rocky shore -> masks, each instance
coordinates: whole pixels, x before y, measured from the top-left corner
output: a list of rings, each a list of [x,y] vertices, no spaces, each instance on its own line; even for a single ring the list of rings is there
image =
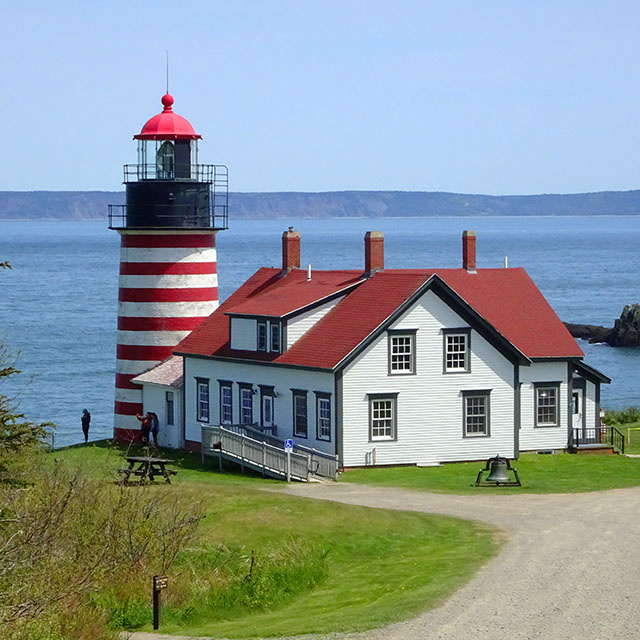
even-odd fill
[[[586,339],[591,343],[606,343],[614,347],[636,347],[640,346],[640,303],[636,303],[625,306],[619,319],[616,320],[613,328],[591,325],[564,323],[572,336],[579,338]]]

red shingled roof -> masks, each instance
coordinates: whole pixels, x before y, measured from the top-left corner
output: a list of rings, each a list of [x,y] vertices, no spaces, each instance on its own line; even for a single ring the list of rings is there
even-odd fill
[[[421,270],[391,270],[378,272],[351,291],[283,355],[230,350],[229,345],[229,319],[226,313],[250,308],[261,315],[280,316],[328,295],[332,284],[335,291],[355,283],[361,274],[353,271],[314,272],[312,282],[306,282],[306,271],[293,271],[285,277],[278,277],[280,270],[262,268],[208,318],[175,348],[176,353],[271,361],[283,364],[332,369],[350,353],[422,286],[436,275],[511,344],[529,358],[582,357],[583,353],[524,269],[481,269],[472,274],[463,269]],[[313,288],[315,293],[305,290],[305,284]]]
[[[307,270],[293,270],[288,275],[269,282],[269,286],[248,296],[245,301],[234,304],[232,308],[227,309],[227,313],[257,315],[276,317],[285,316],[295,311],[339,292],[363,280],[362,271],[349,270],[345,271],[316,271],[312,273],[312,279],[307,280]]]

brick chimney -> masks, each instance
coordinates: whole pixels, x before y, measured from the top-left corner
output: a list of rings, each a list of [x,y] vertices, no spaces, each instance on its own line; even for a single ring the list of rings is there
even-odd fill
[[[365,256],[365,275],[370,276],[377,271],[384,269],[384,239],[382,231],[367,231],[364,238]]]
[[[282,239],[282,269],[283,273],[287,273],[296,268],[300,268],[300,235],[293,227],[289,227],[288,231],[283,232]]]
[[[462,237],[462,254],[463,268],[470,273],[476,273],[476,235],[474,230],[464,230]]]

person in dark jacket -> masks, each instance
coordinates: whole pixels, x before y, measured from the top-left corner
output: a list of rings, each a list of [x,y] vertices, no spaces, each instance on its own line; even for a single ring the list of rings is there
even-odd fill
[[[90,425],[91,415],[86,408],[83,411],[81,418],[82,431],[83,431],[85,443],[89,442],[88,441],[88,436]]]
[[[151,433],[153,437],[153,442],[157,447],[157,439],[159,428],[159,420],[157,415],[155,412],[151,412]]]
[[[140,415],[142,414],[137,414],[137,419],[142,423],[141,428],[141,435],[143,443],[148,444],[149,440],[149,436],[152,424],[152,419],[151,412],[147,412],[145,416]]]

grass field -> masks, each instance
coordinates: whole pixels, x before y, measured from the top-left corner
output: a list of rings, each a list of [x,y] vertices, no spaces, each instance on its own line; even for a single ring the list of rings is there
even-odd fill
[[[613,489],[640,485],[640,460],[618,455],[593,455],[561,453],[550,455],[525,454],[512,464],[518,471],[523,487],[473,487],[478,471],[485,465],[480,462],[456,463],[426,468],[404,467],[349,470],[340,477],[341,481],[439,492],[464,494],[489,493],[499,495],[525,493],[569,493]],[[640,453],[640,431],[631,433],[636,443],[633,447]]]
[[[273,560],[264,573],[268,579],[257,581],[248,598],[230,598],[212,596],[185,604],[179,593],[171,593],[174,585],[190,585],[204,579],[205,574],[181,575],[184,567],[179,561],[171,571],[161,632],[226,637],[270,636],[366,629],[407,618],[432,607],[470,578],[498,550],[500,536],[491,527],[446,517],[365,508],[297,498],[259,489],[283,487],[282,482],[200,469],[200,457],[182,453],[173,455],[178,473],[172,485],[130,488],[135,491],[179,492],[181,499],[204,501],[207,515],[201,526],[198,545],[188,553],[208,559],[212,549],[241,559],[237,571],[249,571],[240,581],[241,586],[250,581],[254,557]],[[122,461],[122,451],[96,445],[75,447],[51,454],[81,466],[93,475],[111,481]],[[151,610],[145,600],[137,620],[150,620]],[[128,625],[150,631],[149,624]],[[216,574],[208,569],[207,580]]]
[[[616,427],[625,437],[625,453],[634,454],[640,454],[640,421],[635,422],[622,425],[616,425]]]

